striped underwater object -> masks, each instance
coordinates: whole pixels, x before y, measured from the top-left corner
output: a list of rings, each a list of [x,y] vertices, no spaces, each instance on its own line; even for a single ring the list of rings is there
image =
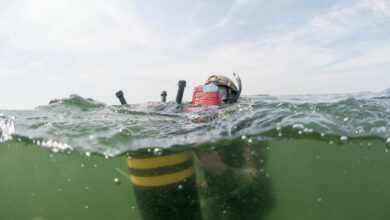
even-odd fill
[[[155,156],[148,152],[141,154],[137,154],[131,155],[131,159],[126,159],[130,174],[130,179],[133,185],[133,189],[136,197],[139,209],[143,219],[201,219],[200,209],[192,156],[191,151],[177,152],[164,151],[161,156]]]
[[[127,163],[129,168],[130,174],[130,178],[133,184],[140,186],[152,186],[150,187],[161,186],[176,183],[182,181],[187,178],[194,174],[194,170],[191,152],[187,151],[178,153],[155,157],[155,156],[147,158],[137,158],[127,159]]]

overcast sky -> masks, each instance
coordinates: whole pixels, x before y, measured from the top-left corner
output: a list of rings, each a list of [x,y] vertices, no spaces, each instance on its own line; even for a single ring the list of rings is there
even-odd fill
[[[390,0],[276,0],[270,1],[258,0],[198,0],[190,1],[176,0],[172,1],[150,0],[131,1],[127,0],[94,1],[72,0],[0,0],[0,109],[28,109],[47,104],[51,99],[68,97],[71,93],[112,104],[119,104],[114,94],[122,88],[129,103],[141,103],[147,101],[159,101],[161,90],[168,90],[168,100],[174,100],[179,78],[188,81],[184,99],[190,100],[194,86],[203,84],[209,75],[239,73],[243,82],[243,95],[264,94],[337,93],[364,91],[375,92],[390,88]]]

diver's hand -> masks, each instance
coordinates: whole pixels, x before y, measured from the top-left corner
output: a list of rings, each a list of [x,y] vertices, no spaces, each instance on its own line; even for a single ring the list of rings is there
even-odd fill
[[[199,151],[198,150],[197,155],[199,159],[199,164],[200,168],[210,175],[215,176],[221,176],[227,171],[228,167],[225,163],[223,163],[217,151]]]

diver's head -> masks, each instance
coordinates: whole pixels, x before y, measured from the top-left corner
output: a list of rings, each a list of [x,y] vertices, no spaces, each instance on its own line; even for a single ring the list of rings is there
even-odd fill
[[[219,96],[221,101],[225,104],[230,104],[236,101],[237,101],[239,94],[240,96],[239,92],[240,89],[241,91],[241,85],[238,86],[240,87],[239,90],[231,79],[225,76],[221,75],[211,75],[207,80],[205,84],[205,85],[212,84],[217,85],[219,88]],[[241,84],[241,82],[237,80],[239,84]]]

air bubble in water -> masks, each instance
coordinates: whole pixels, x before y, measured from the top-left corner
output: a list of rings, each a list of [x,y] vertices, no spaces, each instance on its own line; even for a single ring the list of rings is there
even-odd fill
[[[181,189],[184,187],[182,185],[178,185],[178,188]]]
[[[245,138],[246,140],[246,136],[244,135],[240,138],[244,140]]]
[[[136,210],[136,207],[135,206],[131,206],[131,210],[134,210],[132,211]]]
[[[320,135],[322,136],[320,137],[324,137],[325,135],[326,134],[322,132]]]
[[[120,183],[120,182],[119,178],[114,178],[114,182],[118,184]]]
[[[386,143],[389,144],[390,144],[390,137],[386,139]]]
[[[161,156],[162,154],[162,149],[160,148],[156,148],[153,150],[153,154],[156,156]]]
[[[340,139],[342,141],[347,141],[348,139],[348,137],[346,136],[341,136]]]
[[[331,145],[335,143],[333,141],[329,141],[329,145],[330,143]]]
[[[250,139],[249,138],[248,143],[252,143],[252,139]]]
[[[81,167],[83,168],[85,166],[82,162]]]
[[[88,205],[85,205],[84,208],[87,209],[89,208]]]
[[[349,119],[350,118],[346,117],[342,120],[345,122],[349,120]]]
[[[318,155],[317,154],[316,159],[319,159],[321,157]]]
[[[90,157],[91,153],[87,151],[86,153],[85,151],[85,155],[88,157]]]
[[[301,135],[302,133],[301,129],[300,131],[299,129],[298,134]]]
[[[319,203],[322,202],[322,198],[318,198],[318,200],[317,200]]]

